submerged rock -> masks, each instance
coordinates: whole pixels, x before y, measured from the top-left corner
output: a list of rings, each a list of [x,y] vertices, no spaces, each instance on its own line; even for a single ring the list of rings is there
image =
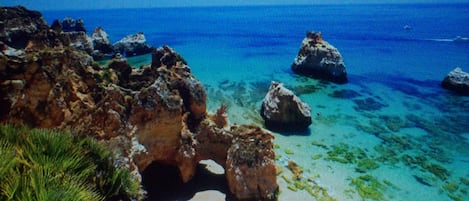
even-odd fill
[[[333,46],[327,42],[322,39],[321,33],[311,32],[307,32],[306,36],[303,40],[300,50],[291,67],[294,72],[300,74],[308,76],[315,78],[327,80],[338,83],[343,83],[347,82],[347,75],[344,62],[342,57],[338,50]]]
[[[464,72],[461,68],[458,67],[451,71],[444,79],[441,84],[443,88],[454,91],[463,95],[469,96],[469,73]]]
[[[264,99],[261,109],[261,115],[265,122],[266,127],[270,129],[277,130],[304,130],[312,123],[311,116],[310,108],[307,104],[302,102],[293,92],[283,86],[283,84],[278,82],[272,82],[268,92]]]
[[[151,46],[147,44],[144,34],[140,31],[139,33],[126,36],[114,44],[114,49],[115,47],[116,51],[126,55],[127,56],[135,56],[150,53],[152,50]]]

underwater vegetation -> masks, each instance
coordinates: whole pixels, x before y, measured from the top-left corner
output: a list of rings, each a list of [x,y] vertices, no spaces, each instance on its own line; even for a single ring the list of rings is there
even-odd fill
[[[379,110],[384,107],[386,107],[389,105],[385,103],[383,103],[373,98],[369,97],[365,99],[354,99],[353,102],[357,105],[353,108],[357,111],[374,111]]]
[[[104,200],[127,200],[134,199],[139,200],[143,199],[139,182],[135,181],[129,169],[125,168],[119,169],[114,167],[111,152],[91,138],[77,138],[67,133],[42,129],[31,129],[24,127],[18,127],[10,125],[0,125],[0,182],[0,200],[61,200],[70,201],[81,200],[85,201]]]
[[[355,186],[360,196],[365,199],[378,200],[383,200],[384,196],[383,192],[388,187],[376,179],[375,177],[367,174],[352,179],[350,185]]]
[[[301,191],[306,191],[311,196],[315,198],[315,200],[326,201],[338,201],[330,195],[325,187],[319,185],[316,180],[320,177],[319,175],[307,177],[303,173],[303,168],[296,163],[290,160],[288,163],[287,168],[290,172],[286,173],[283,171],[279,173],[280,177],[287,183],[287,189],[294,192]],[[290,173],[291,177],[287,176],[288,173]]]
[[[338,98],[347,99],[351,99],[362,96],[360,93],[353,90],[346,89],[342,89],[340,90],[336,90],[331,93],[328,94],[329,97]]]

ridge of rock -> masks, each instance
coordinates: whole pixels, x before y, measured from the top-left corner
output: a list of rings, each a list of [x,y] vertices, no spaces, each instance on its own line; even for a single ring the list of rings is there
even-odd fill
[[[186,61],[170,47],[166,46],[152,50],[152,63],[139,69],[132,69],[125,58],[119,55],[114,56],[108,67],[99,67],[88,53],[72,48],[65,34],[47,28],[29,33],[25,48],[15,48],[5,43],[17,44],[17,40],[0,39],[0,122],[24,124],[34,127],[68,130],[78,135],[87,135],[98,139],[109,147],[118,157],[117,166],[128,167],[135,173],[136,179],[140,179],[140,175],[151,163],[156,161],[172,165],[179,169],[182,180],[186,182],[194,175],[197,163],[201,160],[212,159],[226,169],[226,175],[231,192],[239,199],[275,200],[278,190],[275,167],[272,134],[256,126],[228,126],[224,107],[215,114],[206,114],[206,93],[203,85],[191,74],[191,70]],[[1,8],[17,10],[30,12],[23,8]]]

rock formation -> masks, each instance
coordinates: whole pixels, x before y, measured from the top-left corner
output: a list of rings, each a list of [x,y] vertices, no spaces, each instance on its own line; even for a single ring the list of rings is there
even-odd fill
[[[444,79],[441,84],[443,88],[457,92],[457,93],[469,96],[469,73],[467,73],[461,70],[461,68],[457,67],[448,74]]]
[[[76,20],[72,18],[68,17],[66,17],[62,22],[62,30],[65,32],[85,32],[86,34],[86,30],[84,26],[84,22],[83,19],[78,19]]]
[[[78,51],[65,42],[62,35],[51,29],[46,29],[32,33],[25,49],[10,47],[7,42],[18,44],[11,38],[2,38],[0,43],[0,122],[24,124],[34,127],[69,130],[79,135],[92,136],[104,143],[119,157],[116,165],[130,167],[137,177],[154,161],[172,165],[178,168],[183,181],[189,181],[194,174],[199,160],[212,159],[225,168],[231,191],[238,199],[249,199],[272,200],[276,198],[277,188],[273,146],[273,135],[260,128],[252,126],[228,126],[224,108],[212,116],[206,113],[206,94],[203,85],[192,75],[189,67],[179,54],[167,46],[155,49],[152,53],[152,63],[139,69],[132,69],[124,58],[117,56],[113,59],[107,68],[97,65],[89,55],[82,51]],[[23,8],[1,8],[5,9],[23,9],[23,12],[30,12]]]
[[[104,29],[100,27],[96,27],[91,36],[91,40],[93,44],[94,50],[92,56],[96,59],[100,59],[104,58],[107,54],[113,54],[114,52],[114,48],[110,42],[108,34],[104,31]]]
[[[41,13],[34,11],[30,11],[23,7],[22,6],[7,8],[9,7],[0,7],[0,40],[9,46],[18,49],[24,48],[32,36],[41,30],[44,30],[48,28],[47,24],[42,17]]]
[[[66,45],[68,45],[78,50],[84,51],[88,54],[91,55],[94,51],[93,43],[91,39],[85,32],[81,31],[76,31],[78,32],[62,32],[61,35],[63,39],[62,39]]]
[[[144,34],[140,31],[139,33],[126,36],[114,44],[114,49],[115,47],[116,51],[129,56],[135,56],[150,53],[152,50],[151,46],[147,44]]]
[[[308,76],[315,78],[327,80],[337,83],[343,83],[347,82],[347,75],[345,67],[342,56],[336,48],[327,42],[322,39],[321,33],[307,32],[306,37],[303,39],[301,47],[297,56],[294,60],[291,69],[296,73]]]
[[[263,103],[261,107],[261,115],[265,122],[266,128],[274,130],[287,130],[300,131],[306,129],[312,122],[311,117],[310,108],[307,104],[302,102],[293,92],[283,86],[283,84],[278,82],[272,82],[268,92],[264,99]]]

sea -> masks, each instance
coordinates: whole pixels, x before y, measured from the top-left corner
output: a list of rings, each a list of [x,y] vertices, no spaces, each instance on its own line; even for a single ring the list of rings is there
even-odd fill
[[[155,47],[169,45],[184,57],[196,78],[204,84],[208,95],[208,110],[213,113],[222,103],[227,106],[231,124],[254,124],[263,126],[263,121],[259,113],[262,102],[272,81],[281,82],[311,107],[313,121],[307,130],[300,132],[273,132],[280,189],[279,200],[403,200],[424,201],[469,200],[469,98],[444,89],[439,85],[444,77],[457,66],[469,72],[469,42],[453,42],[456,37],[469,37],[469,4],[355,4],[275,6],[196,7],[87,10],[49,10],[41,11],[49,25],[55,19],[70,17],[83,19],[89,36],[95,27],[102,26],[114,43],[127,35],[143,32],[149,44]],[[344,59],[349,81],[345,84],[336,84],[294,74],[290,68],[303,40],[309,30],[322,33],[323,38],[338,49]],[[128,58],[129,62],[136,68],[151,61],[151,54]],[[301,167],[302,171],[299,177],[293,178],[292,162]]]

